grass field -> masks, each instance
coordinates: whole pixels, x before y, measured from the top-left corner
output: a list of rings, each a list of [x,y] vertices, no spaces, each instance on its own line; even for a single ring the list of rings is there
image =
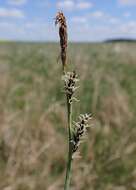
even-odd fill
[[[63,93],[63,83],[61,79],[61,64],[56,62],[59,54],[59,45],[49,43],[45,44],[27,43],[10,43],[0,42],[0,190],[62,190],[63,186],[65,173],[67,142],[65,97]],[[69,44],[69,50],[68,63],[73,65],[80,77],[80,87],[77,93],[80,102],[75,104],[74,121],[79,113],[90,112],[93,114],[93,118],[86,142],[82,144],[81,151],[82,158],[74,161],[73,166],[72,190],[136,190],[136,52],[136,43],[104,43],[102,44]]]

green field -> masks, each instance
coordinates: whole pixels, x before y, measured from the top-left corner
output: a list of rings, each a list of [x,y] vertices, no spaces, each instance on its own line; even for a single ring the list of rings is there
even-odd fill
[[[66,114],[65,97],[63,91],[63,82],[61,79],[61,64],[56,62],[59,54],[59,44],[43,43],[20,43],[0,42],[0,190],[62,190],[64,181],[67,152],[67,134],[66,127],[67,119]],[[74,104],[74,117],[74,121],[80,113],[92,113],[93,117],[87,139],[82,145],[80,151],[82,158],[73,161],[73,165],[72,190],[136,190],[136,43],[118,43],[88,44],[79,43],[77,44],[69,44],[68,52],[68,62],[69,66],[76,70],[80,78],[80,87],[77,92],[76,97],[81,101]]]

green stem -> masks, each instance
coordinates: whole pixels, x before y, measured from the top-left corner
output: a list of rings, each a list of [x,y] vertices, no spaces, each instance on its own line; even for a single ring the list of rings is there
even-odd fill
[[[68,143],[69,145],[68,150],[69,148],[68,153],[67,168],[66,172],[66,176],[65,181],[64,190],[69,190],[70,188],[71,172],[72,156],[71,140],[71,128],[72,112],[72,105],[69,101],[69,97],[67,95],[67,104],[68,120]]]

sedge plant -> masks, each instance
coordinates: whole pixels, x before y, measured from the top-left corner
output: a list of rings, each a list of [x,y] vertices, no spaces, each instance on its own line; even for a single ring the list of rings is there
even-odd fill
[[[67,115],[68,139],[68,153],[67,164],[65,182],[64,186],[64,190],[70,190],[71,173],[72,161],[76,156],[79,146],[82,141],[82,140],[86,133],[88,127],[88,123],[91,118],[91,114],[81,114],[78,119],[77,122],[73,122],[72,119],[72,111],[73,101],[77,99],[74,96],[75,92],[78,88],[77,84],[79,80],[78,76],[75,71],[67,71],[67,47],[68,43],[67,26],[66,19],[63,13],[64,12],[58,12],[55,19],[55,25],[59,25],[60,48],[61,49],[60,56],[62,64],[62,78],[64,82],[64,90],[66,98],[67,111]]]

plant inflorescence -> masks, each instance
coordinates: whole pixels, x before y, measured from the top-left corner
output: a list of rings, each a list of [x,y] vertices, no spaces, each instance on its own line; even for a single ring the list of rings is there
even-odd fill
[[[72,106],[73,100],[77,100],[74,96],[74,94],[77,88],[78,88],[77,83],[78,82],[79,82],[78,76],[75,71],[69,72],[70,71],[66,71],[67,57],[67,26],[66,19],[63,13],[62,12],[58,12],[57,16],[56,14],[55,25],[59,24],[59,31],[60,43],[61,53],[60,51],[62,65],[63,71],[64,90],[66,97],[67,108],[68,126],[68,142],[69,146],[68,155],[67,168],[65,181],[64,190],[68,190],[70,189],[71,171],[71,166],[74,155],[77,151],[82,140],[86,133],[88,125],[89,120],[91,119],[91,115],[89,114],[84,114],[80,115],[78,120],[77,122],[73,122],[74,124],[73,126],[72,123]]]
[[[67,39],[68,37],[67,32],[67,28],[66,19],[63,13],[62,12],[58,12],[58,13],[55,19],[55,25],[59,24],[59,28],[60,44],[61,50],[60,55],[62,63],[63,73],[65,70],[66,63],[67,57]]]

